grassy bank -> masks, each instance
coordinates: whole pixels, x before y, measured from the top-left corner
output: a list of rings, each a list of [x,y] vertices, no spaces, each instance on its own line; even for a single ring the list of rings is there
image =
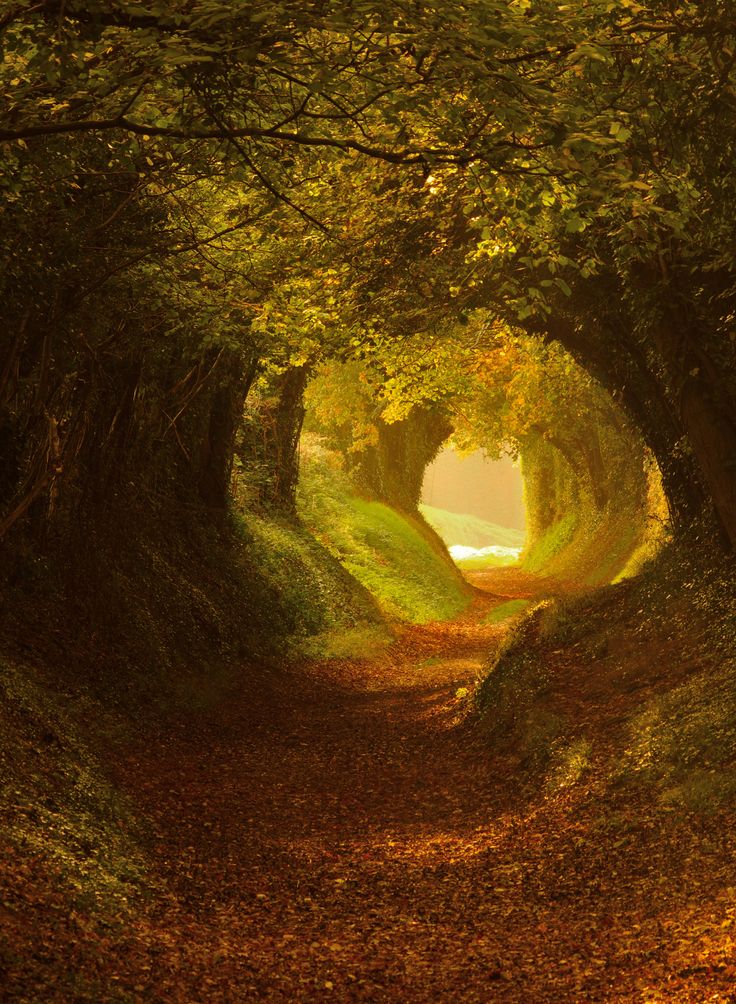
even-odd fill
[[[115,782],[114,760],[143,744],[166,744],[169,731],[195,730],[236,696],[245,696],[255,718],[276,715],[291,663],[306,657],[366,658],[382,650],[393,637],[385,616],[421,621],[449,617],[465,607],[468,596],[459,575],[420,523],[383,505],[356,498],[334,471],[307,470],[299,495],[313,532],[291,517],[240,509],[208,522],[184,510],[138,518],[132,505],[110,514],[106,526],[89,526],[62,549],[8,553],[2,567],[4,594],[13,597],[0,616],[0,731],[3,735],[0,816],[5,908],[35,929],[45,928],[49,912],[61,946],[77,926],[102,944],[110,931],[122,932],[134,914],[140,916],[147,898],[158,895],[148,868],[150,833],[129,800],[121,796]],[[58,987],[69,999],[94,999],[96,991],[66,970],[53,937],[45,950]],[[0,951],[0,967],[12,965],[16,973],[34,962],[10,947]]]
[[[595,769],[599,796],[616,801],[622,791],[643,792],[659,806],[695,810],[712,810],[735,800],[736,700],[736,594],[732,559],[687,556],[670,547],[638,577],[579,598],[557,598],[533,605],[518,619],[500,652],[493,659],[474,697],[492,747],[515,751],[520,764],[519,781],[549,791],[576,784],[585,772]]]
[[[449,618],[463,610],[469,601],[469,591],[457,570],[417,517],[394,509],[382,503],[361,498],[354,491],[332,455],[316,452],[304,458],[298,497],[299,514],[305,525],[350,574],[367,589],[387,616],[418,623]]]

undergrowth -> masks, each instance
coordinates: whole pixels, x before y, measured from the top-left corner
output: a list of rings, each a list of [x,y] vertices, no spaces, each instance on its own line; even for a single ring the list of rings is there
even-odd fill
[[[352,657],[378,651],[392,638],[371,595],[295,520],[232,512],[210,523],[185,512],[161,514],[161,519],[136,520],[134,510],[111,513],[109,526],[88,526],[63,549],[9,553],[1,567],[5,596],[14,595],[0,615],[0,834],[3,857],[18,864],[6,872],[1,909],[28,911],[25,889],[37,873],[49,877],[59,903],[59,929],[80,924],[104,937],[114,928],[123,928],[134,900],[153,894],[147,867],[151,836],[115,782],[114,761],[123,752],[148,741],[159,743],[170,731],[209,715],[237,692],[270,714],[284,664],[302,655]],[[79,988],[71,971],[57,987],[69,999],[95,999],[94,987]],[[27,960],[5,958],[0,946],[0,963],[22,968]]]
[[[530,601],[525,599],[515,599],[504,602],[493,608],[485,618],[483,622],[489,624],[498,624],[523,612],[529,605]]]
[[[686,554],[671,545],[635,579],[582,596],[550,599],[527,610],[518,618],[475,692],[475,702],[491,745],[514,750],[526,770],[525,781],[548,788],[583,777],[595,752],[597,738],[607,735],[606,784],[617,789],[625,785],[644,786],[661,805],[706,812],[736,799],[736,589],[733,558],[716,558],[712,553]]]
[[[129,803],[107,775],[102,763],[111,743],[123,742],[132,725],[91,699],[78,694],[71,709],[67,697],[43,679],[43,674],[29,665],[2,659],[0,663],[0,691],[3,700],[0,715],[4,740],[0,754],[3,781],[0,785],[0,838],[8,850],[37,869],[42,868],[53,875],[59,901],[72,905],[81,915],[105,918],[126,916],[132,901],[139,898],[148,882],[145,857],[140,844],[147,838]],[[9,885],[3,890],[7,908],[24,893],[21,886]],[[22,885],[23,870],[14,873]]]
[[[536,604],[520,615],[509,631],[487,669],[486,675],[474,693],[476,708],[484,720],[485,732],[493,742],[504,744],[511,741],[523,764],[538,766],[548,758],[549,747],[559,734],[560,724],[558,716],[539,701],[551,680],[546,667],[538,658],[534,643],[539,631],[539,622],[547,601]]]
[[[524,570],[574,585],[578,589],[594,588],[613,582],[623,581],[636,575],[652,560],[670,540],[669,511],[659,471],[653,459],[645,455],[643,468],[625,463],[619,465],[618,475],[610,488],[613,492],[604,504],[596,503],[590,492],[576,492],[569,478],[556,488],[556,512],[550,519],[548,511],[550,485],[532,479],[525,482],[527,510],[531,513],[529,539],[520,563]]]
[[[621,763],[620,774],[657,783],[662,802],[702,810],[736,800],[736,590],[734,558],[707,561],[707,553],[684,555],[670,548],[661,564],[644,577],[637,598],[644,600],[647,620],[656,622],[656,611],[664,611],[668,633],[676,642],[679,665],[672,666],[672,685],[651,697],[629,720],[629,742]],[[640,634],[646,635],[647,624],[639,625]]]

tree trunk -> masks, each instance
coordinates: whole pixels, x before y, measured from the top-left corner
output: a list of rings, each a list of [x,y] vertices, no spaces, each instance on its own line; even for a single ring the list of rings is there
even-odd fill
[[[728,550],[736,550],[736,428],[730,416],[721,411],[715,402],[711,388],[695,374],[685,380],[679,397],[683,422],[697,461],[710,490],[714,505],[723,526],[728,542]]]
[[[378,444],[363,451],[351,473],[356,486],[377,499],[409,512],[416,512],[420,500],[424,472],[452,431],[452,426],[446,415],[435,409],[414,408],[406,419],[389,424],[378,419]]]
[[[211,508],[222,509],[228,505],[236,434],[242,419],[244,404],[257,371],[258,359],[252,356],[245,364],[240,356],[233,356],[225,366],[221,363],[216,388],[211,399],[207,428],[200,445],[198,491],[201,499]]]
[[[722,526],[724,548],[730,551],[736,550],[736,417],[734,406],[716,366],[703,349],[691,319],[671,308],[653,332],[656,343],[668,372],[684,430]]]
[[[598,321],[598,327],[606,335],[596,334],[595,326],[582,332],[570,319],[558,316],[549,320],[545,333],[546,337],[559,341],[583,367],[587,369],[616,400],[620,401],[657,461],[675,533],[685,533],[692,523],[703,511],[706,501],[703,478],[692,457],[681,449],[685,430],[681,417],[669,401],[664,383],[653,371],[635,337],[629,333],[625,321],[610,314]]]
[[[275,414],[274,433],[272,446],[273,452],[274,474],[272,498],[275,503],[291,511],[295,511],[296,501],[296,491],[299,473],[299,443],[305,412],[303,397],[310,372],[307,366],[288,369],[281,378],[279,399]]]

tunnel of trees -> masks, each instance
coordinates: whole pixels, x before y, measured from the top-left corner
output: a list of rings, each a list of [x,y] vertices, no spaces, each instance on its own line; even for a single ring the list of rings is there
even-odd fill
[[[494,364],[502,338],[525,332],[565,348],[610,395],[658,463],[676,532],[705,519],[723,549],[736,543],[733,279],[731,18],[726,5],[592,4],[572,14],[551,4],[306,6],[44,4],[11,6],[3,16],[3,184],[2,536],[53,537],[54,528],[123,506],[154,507],[169,499],[215,511],[226,506],[235,445],[275,471],[267,490],[286,507],[293,496],[302,391],[318,367],[364,359],[384,376],[382,393],[416,403],[416,430],[430,454],[444,430],[420,409],[439,408],[457,391],[462,354]],[[387,423],[362,478],[407,505],[414,499],[422,455],[403,465],[407,484],[389,484],[379,456],[403,450],[400,432]],[[598,443],[562,445],[548,429],[539,434],[574,463],[600,464]],[[260,380],[265,411],[243,428],[240,414]],[[434,381],[421,375],[453,368],[457,375]]]
[[[234,664],[242,668],[253,706],[274,687],[284,658],[323,656],[338,635],[378,639],[388,622],[449,620],[479,601],[421,506],[424,472],[444,447],[513,457],[523,472],[527,531],[521,565],[549,594],[582,595],[613,583],[610,604],[630,602],[642,617],[655,590],[686,637],[677,597],[698,584],[731,583],[736,545],[736,17],[731,0],[445,0],[420,4],[414,0],[228,0],[6,0],[0,4],[0,578],[0,645],[13,666],[60,666],[58,694],[88,692],[134,718],[143,705],[205,707]],[[531,721],[556,756],[559,734],[528,704],[545,691],[533,674],[544,645],[583,644],[571,617],[552,631],[544,602],[512,635],[497,672],[478,687],[477,708],[499,708],[495,728],[518,740],[520,769],[542,761],[524,747]],[[733,667],[733,595],[715,617],[713,593],[693,604],[720,632],[701,646],[714,666]],[[30,691],[13,690],[26,668],[8,675],[12,729],[30,729]],[[407,599],[402,564],[421,551],[426,586]],[[395,559],[398,569],[389,594],[377,597],[376,576]],[[26,744],[64,748],[56,724]],[[580,617],[595,628],[601,610],[593,599]],[[736,693],[728,728],[736,751]],[[607,652],[607,639],[590,645],[591,659]]]

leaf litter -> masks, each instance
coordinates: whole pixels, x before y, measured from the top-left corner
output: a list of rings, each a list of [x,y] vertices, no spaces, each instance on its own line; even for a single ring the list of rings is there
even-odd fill
[[[403,628],[389,656],[361,662],[337,661],[294,668],[288,681],[264,703],[245,694],[177,731],[158,734],[116,756],[114,780],[148,828],[142,846],[147,872],[116,906],[76,902],[55,884],[54,870],[41,854],[6,858],[0,916],[5,1001],[234,1001],[533,1002],[736,1001],[736,883],[733,812],[695,814],[657,803],[645,789],[610,785],[610,726],[599,680],[586,704],[586,666],[580,665],[562,699],[582,717],[594,743],[591,764],[574,784],[534,789],[519,782],[520,762],[512,750],[490,750],[465,697],[506,628],[485,622],[490,608],[509,593],[477,595],[471,610],[452,622]]]

